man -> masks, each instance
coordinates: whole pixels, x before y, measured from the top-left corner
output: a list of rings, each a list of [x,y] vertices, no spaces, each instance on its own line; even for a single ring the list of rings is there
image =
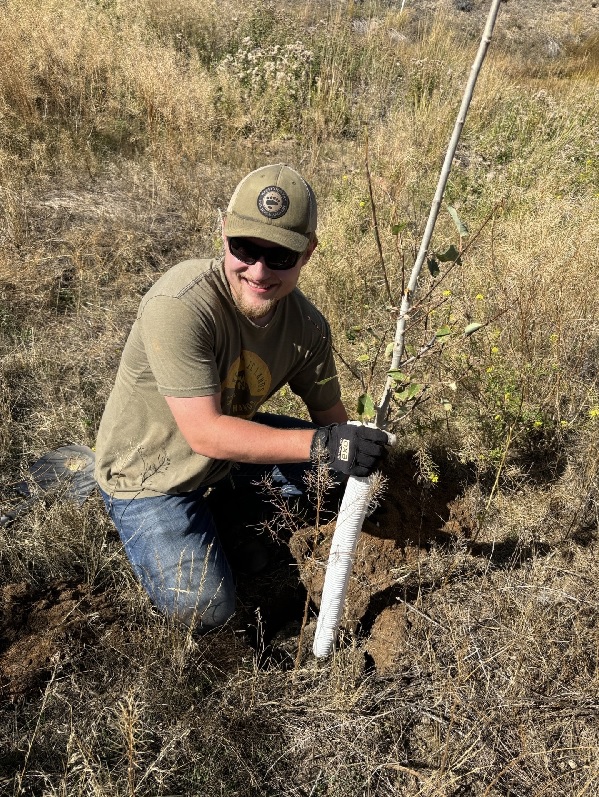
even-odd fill
[[[104,413],[98,434],[96,476],[109,512],[117,528],[134,571],[157,608],[193,628],[208,628],[224,624],[236,609],[234,580],[205,495],[211,486],[215,491],[236,462],[233,479],[247,467],[272,473],[285,495],[301,493],[301,473],[316,456],[324,457],[329,466],[341,474],[367,475],[374,470],[385,449],[388,437],[379,430],[348,424],[332,357],[328,323],[295,286],[316,245],[317,207],[313,191],[299,174],[284,164],[260,167],[242,179],[231,198],[223,224],[224,259],[183,261],[164,274],[143,298],[122,357],[115,384]],[[272,415],[256,414],[259,406],[286,383],[304,400],[313,423]]]

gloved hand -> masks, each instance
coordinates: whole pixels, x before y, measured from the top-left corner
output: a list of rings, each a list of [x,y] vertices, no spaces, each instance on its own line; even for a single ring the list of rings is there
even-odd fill
[[[315,461],[319,461],[324,454],[324,461],[333,469],[347,475],[356,476],[368,476],[377,468],[387,452],[387,447],[390,442],[388,435],[379,429],[361,425],[346,423],[342,424],[334,424],[317,429],[311,444],[311,458]]]

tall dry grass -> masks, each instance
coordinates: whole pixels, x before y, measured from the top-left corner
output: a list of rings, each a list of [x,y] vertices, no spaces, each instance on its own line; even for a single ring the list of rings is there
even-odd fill
[[[461,264],[423,275],[407,341],[414,352],[444,326],[450,330],[406,370],[419,395],[395,402],[392,417],[403,448],[420,451],[421,477],[434,490],[446,460],[463,462],[474,475],[461,497],[474,520],[476,540],[422,550],[409,562],[398,556],[397,583],[406,589],[391,640],[401,639],[393,671],[377,673],[368,654],[368,627],[348,636],[330,663],[317,667],[305,649],[294,667],[299,616],[273,640],[264,633],[252,646],[233,627],[197,640],[156,616],[139,592],[96,495],[82,507],[44,503],[0,533],[1,600],[51,653],[24,694],[0,706],[0,790],[8,795],[378,795],[592,795],[597,793],[597,481],[599,402],[597,379],[599,188],[597,45],[583,16],[565,26],[557,8],[522,26],[522,8],[506,5],[466,123],[446,195],[471,232],[462,242],[448,213],[440,216],[431,248],[466,245]],[[139,299],[160,273],[185,256],[219,252],[218,214],[242,173],[264,162],[289,160],[313,183],[320,201],[320,243],[301,284],[331,320],[345,399],[351,411],[365,389],[379,397],[403,279],[411,268],[477,41],[477,18],[422,4],[288,4],[6,0],[0,16],[0,485],[7,506],[29,461],[70,440],[91,445]],[[87,585],[56,628],[50,621],[59,585]],[[373,229],[372,190],[392,297],[387,296]],[[26,597],[11,603],[16,586],[45,601],[46,615]],[[301,413],[290,393],[274,398],[273,407]],[[468,339],[462,331],[473,320],[485,325]],[[19,642],[24,664],[32,651],[23,635]],[[0,648],[0,661],[15,640],[7,635]]]

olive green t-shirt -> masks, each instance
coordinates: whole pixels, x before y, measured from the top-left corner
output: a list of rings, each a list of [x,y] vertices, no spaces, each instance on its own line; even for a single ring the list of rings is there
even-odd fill
[[[251,419],[262,404],[286,383],[301,397],[310,411],[329,410],[341,397],[330,342],[329,324],[298,288],[278,302],[274,316],[266,327],[257,326],[236,309],[220,260],[190,260],[178,264],[160,278],[142,300],[122,356],[115,383],[102,417],[96,447],[96,478],[102,490],[119,498],[147,497],[158,494],[184,493],[215,482],[227,473],[232,463],[208,458],[192,451],[180,432],[164,397],[197,397],[221,393],[221,409],[224,414]]]

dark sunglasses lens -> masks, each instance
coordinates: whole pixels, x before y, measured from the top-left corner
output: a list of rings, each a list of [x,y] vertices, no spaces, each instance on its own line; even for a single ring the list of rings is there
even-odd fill
[[[276,249],[264,250],[266,264],[270,269],[277,270],[286,270],[295,266],[299,258],[299,253],[283,248],[278,248]]]
[[[301,254],[283,247],[265,248],[244,239],[236,238],[229,238],[228,241],[230,250],[233,255],[247,265],[252,265],[256,263],[259,258],[263,257],[268,268],[275,270],[286,270],[295,266]]]
[[[260,252],[256,251],[256,247],[249,242],[239,238],[228,238],[229,250],[236,258],[248,265],[253,265],[260,256]]]

